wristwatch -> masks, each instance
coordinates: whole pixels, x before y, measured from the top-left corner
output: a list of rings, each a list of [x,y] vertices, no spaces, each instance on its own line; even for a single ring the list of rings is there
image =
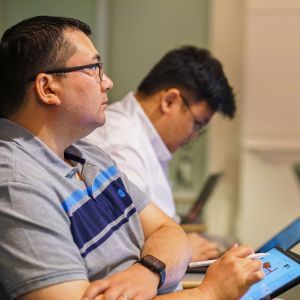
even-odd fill
[[[159,275],[160,279],[160,281],[158,287],[159,288],[163,286],[165,281],[166,273],[165,268],[166,270],[166,266],[163,262],[151,255],[147,255],[143,257],[138,261],[137,262],[141,264],[153,272]]]

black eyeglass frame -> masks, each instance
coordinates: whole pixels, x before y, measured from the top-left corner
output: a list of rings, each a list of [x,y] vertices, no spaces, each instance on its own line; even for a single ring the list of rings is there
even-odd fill
[[[99,62],[91,64],[78,66],[61,68],[47,70],[42,72],[40,72],[34,76],[30,78],[30,81],[34,81],[38,74],[42,73],[51,74],[61,74],[73,72],[82,70],[87,69],[91,69],[95,67],[98,67],[99,69],[99,74],[100,82],[103,81],[104,74],[103,67],[103,63]]]
[[[196,116],[191,109],[188,99],[180,92],[180,95],[185,106],[187,107],[191,114],[194,120],[195,127],[195,131],[200,133],[206,131],[208,127],[208,122],[206,122],[204,123],[199,121]]]

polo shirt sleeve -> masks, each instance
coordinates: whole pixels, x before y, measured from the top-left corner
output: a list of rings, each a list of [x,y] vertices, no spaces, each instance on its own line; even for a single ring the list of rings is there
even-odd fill
[[[1,238],[0,249],[0,274],[6,274],[1,279],[1,285],[12,300],[13,299],[28,292],[51,285],[74,280],[88,280],[86,267],[77,247],[73,241],[70,226],[70,222],[62,208],[59,201],[55,196],[55,192],[51,188],[39,187],[26,183],[15,181],[0,183],[0,234]]]
[[[131,197],[133,201],[138,212],[139,213],[147,206],[151,203],[151,199],[143,192],[132,182],[128,179],[128,178],[124,173],[120,171],[121,177],[127,191]]]

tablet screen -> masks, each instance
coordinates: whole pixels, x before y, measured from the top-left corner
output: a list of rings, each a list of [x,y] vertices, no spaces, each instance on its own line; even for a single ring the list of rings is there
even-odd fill
[[[300,282],[300,264],[296,261],[277,249],[274,248],[267,252],[271,254],[261,259],[263,263],[263,270],[265,274],[264,279],[257,283],[252,286],[248,291],[241,299],[244,300],[257,300],[262,299],[270,295],[277,295],[283,292],[293,286],[296,281]]]

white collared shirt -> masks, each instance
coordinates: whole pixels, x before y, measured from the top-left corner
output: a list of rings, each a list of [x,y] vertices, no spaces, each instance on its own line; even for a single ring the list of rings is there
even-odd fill
[[[131,92],[122,99],[108,106],[106,113],[106,122],[104,126],[97,129],[85,139],[90,142],[94,143],[108,153],[115,161],[120,169],[127,175],[130,180],[149,196],[152,201],[163,211],[172,218],[177,219],[175,209],[174,201],[168,177],[168,164],[172,156],[151,122],[137,101],[132,92]]]

